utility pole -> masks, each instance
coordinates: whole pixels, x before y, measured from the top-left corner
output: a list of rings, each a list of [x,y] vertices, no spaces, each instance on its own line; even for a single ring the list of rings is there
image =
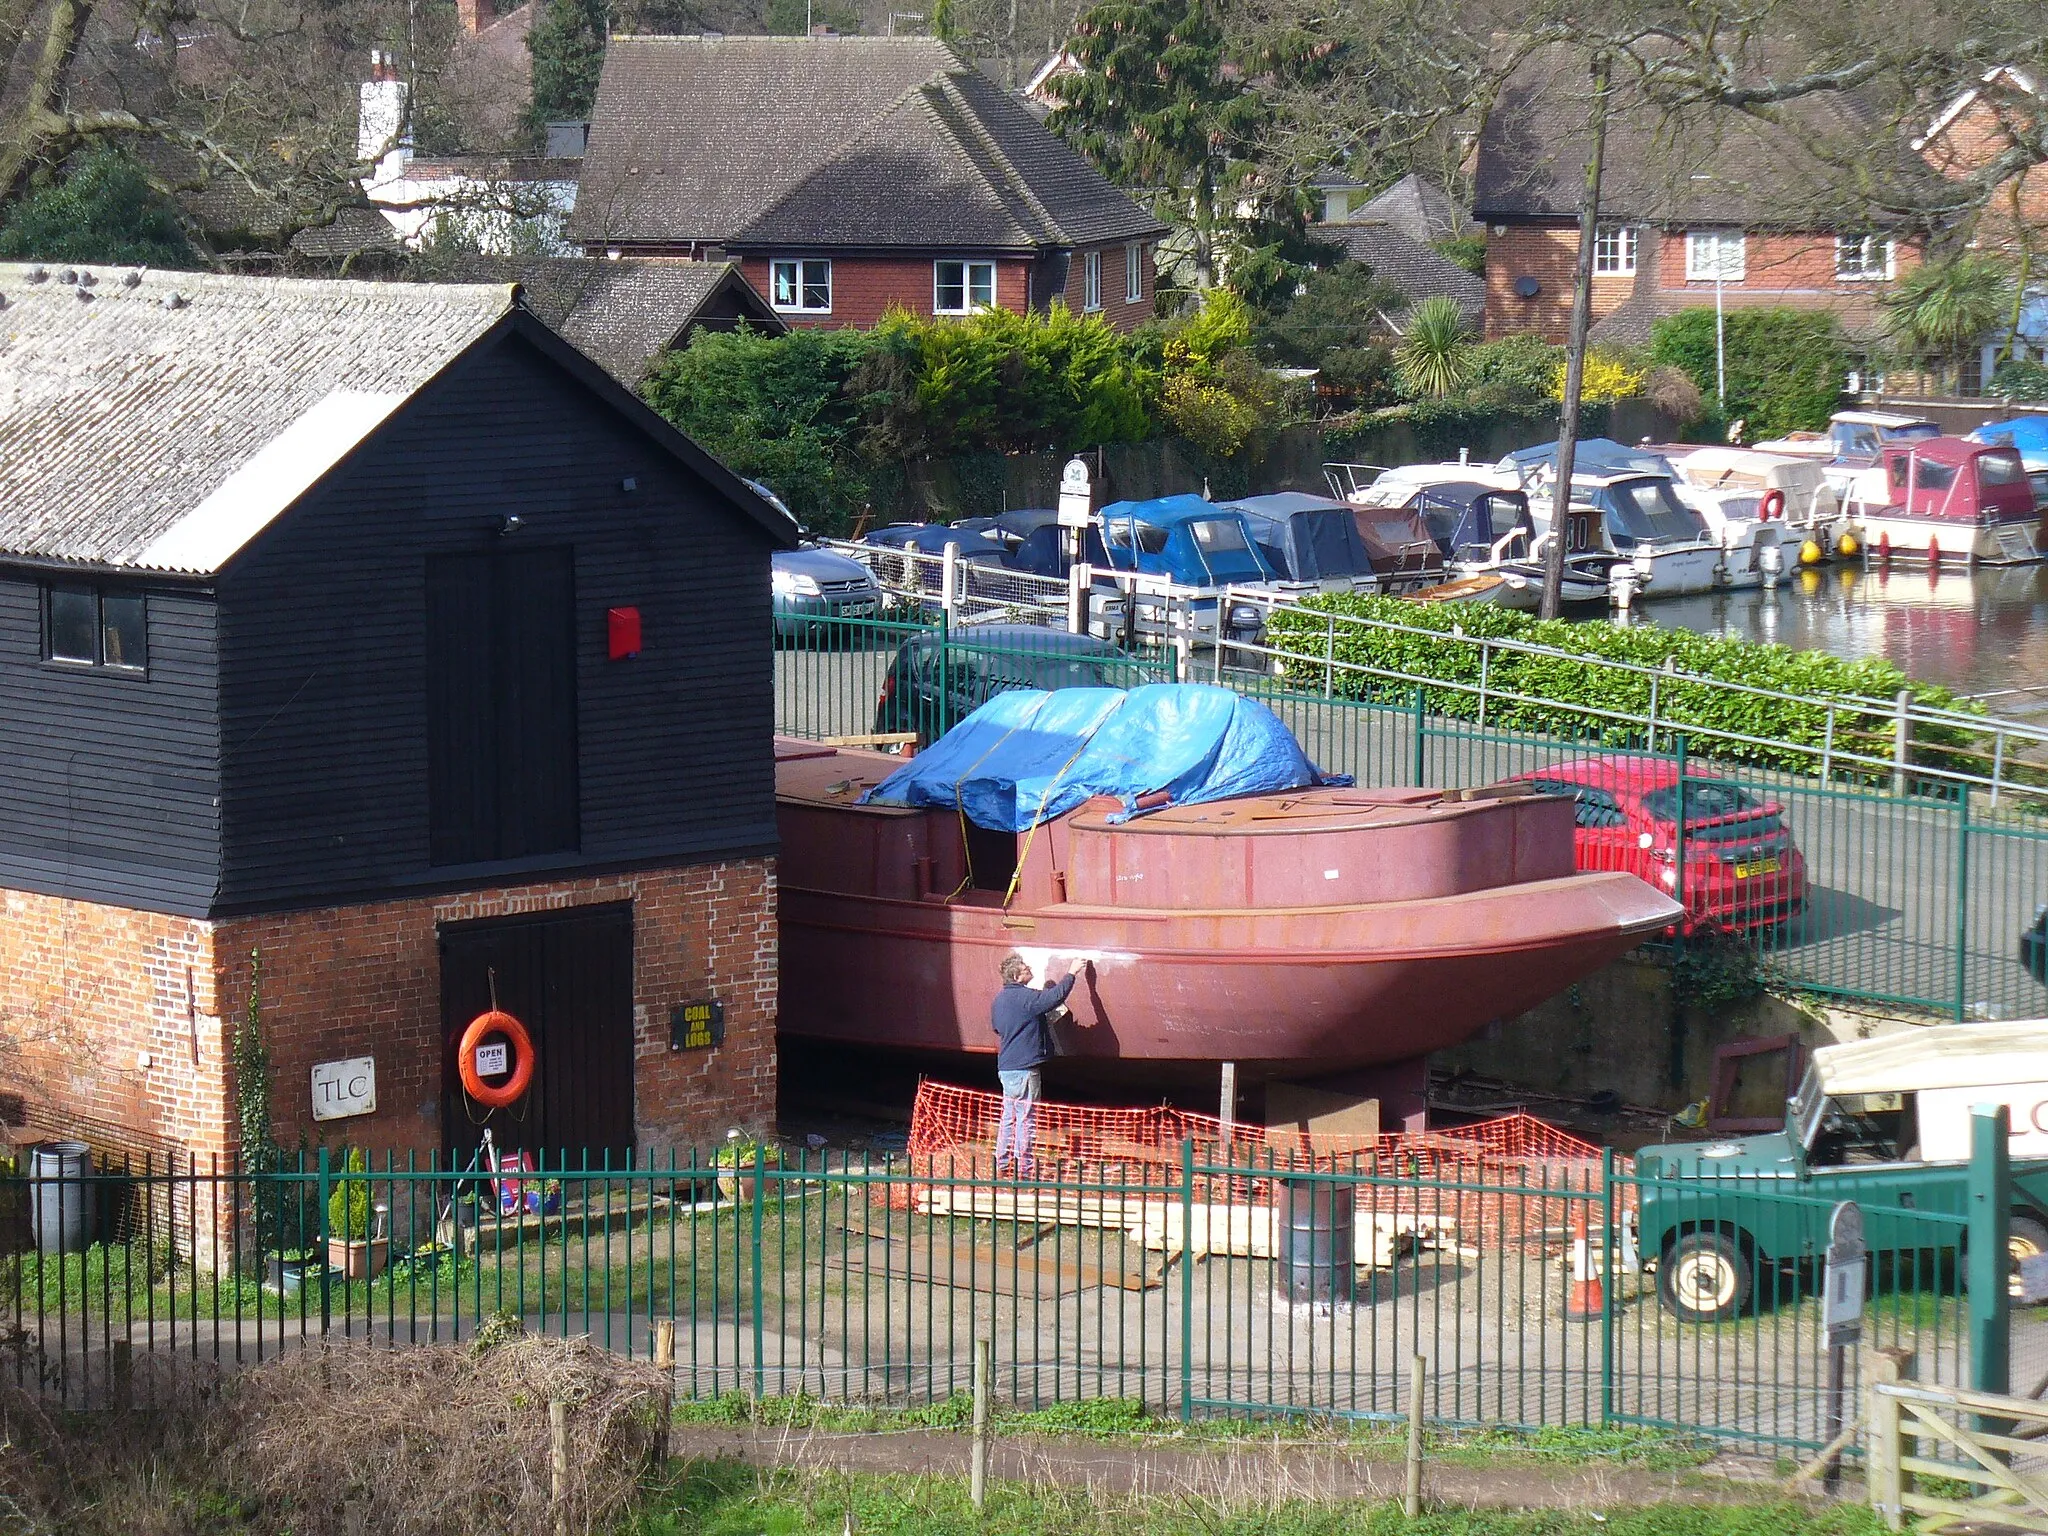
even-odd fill
[[[1592,59],[1592,145],[1586,167],[1575,273],[1573,306],[1567,353],[1560,432],[1557,449],[1549,544],[1546,548],[1540,618],[1555,619],[1559,614],[1576,445],[1579,431],[1584,364],[1590,323],[1593,267],[1597,237],[1611,66],[1610,56],[1602,49]]]

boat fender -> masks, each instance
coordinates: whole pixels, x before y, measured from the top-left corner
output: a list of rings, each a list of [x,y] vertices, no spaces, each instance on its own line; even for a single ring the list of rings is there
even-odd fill
[[[493,1109],[508,1107],[524,1095],[530,1085],[535,1067],[535,1051],[528,1031],[514,1015],[493,1008],[477,1015],[467,1026],[458,1044],[458,1071],[465,1092],[475,1101]],[[496,1086],[485,1083],[477,1065],[477,1054],[491,1035],[503,1036],[512,1057],[511,1076]]]
[[[1787,499],[1781,489],[1773,488],[1766,491],[1762,499],[1759,514],[1761,520],[1768,521],[1783,518]]]
[[[1930,565],[1938,565],[1942,558],[1940,546],[1937,538],[1930,537],[1927,556]]]

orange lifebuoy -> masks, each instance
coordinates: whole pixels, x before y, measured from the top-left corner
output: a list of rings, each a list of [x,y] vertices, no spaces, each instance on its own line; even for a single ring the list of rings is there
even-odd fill
[[[458,1070],[464,1090],[473,1099],[490,1108],[508,1107],[519,1099],[529,1088],[535,1067],[535,1052],[529,1035],[522,1023],[511,1014],[493,1009],[480,1014],[466,1027],[458,1046]],[[511,1076],[503,1083],[493,1087],[485,1083],[476,1068],[476,1053],[487,1037],[494,1034],[504,1035],[513,1057]]]
[[[1786,498],[1782,489],[1773,488],[1767,490],[1763,496],[1759,515],[1761,520],[1772,520],[1780,518],[1785,514]]]

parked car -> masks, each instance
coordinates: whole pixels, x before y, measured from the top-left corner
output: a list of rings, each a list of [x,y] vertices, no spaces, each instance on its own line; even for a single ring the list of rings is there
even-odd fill
[[[1923,1028],[1817,1048],[1785,1113],[1784,1130],[1712,1142],[1642,1147],[1636,1156],[1637,1210],[1630,1243],[1642,1268],[1656,1267],[1659,1300],[1683,1322],[1722,1322],[1781,1295],[1789,1299],[1804,1290],[1798,1276],[1781,1292],[1776,1284],[1787,1267],[1811,1273],[1828,1246],[1830,1214],[1838,1201],[1851,1200],[1862,1206],[1867,1247],[1900,1275],[1899,1259],[1959,1250],[1963,1231],[1951,1218],[1967,1213],[1972,1106],[2003,1103],[2010,1113],[2012,1172],[2007,1248],[2013,1264],[2048,1252],[2048,1036],[2048,1020]]]
[[[931,633],[915,635],[900,646],[880,689],[873,729],[877,734],[915,732],[921,748],[998,693],[1018,688],[1123,687],[1146,678],[1135,661],[1113,645],[1092,636],[1036,626],[1005,623],[956,628],[946,637]]]
[[[1778,805],[1729,780],[1688,772],[1685,780],[1684,905],[1692,922],[1709,921],[1731,928],[1751,928],[1779,922],[1803,910],[1810,890],[1805,864]],[[1515,776],[1550,792],[1575,799],[1575,846],[1579,870],[1625,870],[1670,894],[1679,881],[1676,852],[1677,766],[1668,760],[1645,756],[1607,755],[1566,762]]]
[[[840,620],[873,619],[880,614],[884,595],[873,574],[856,561],[807,541],[794,550],[775,552],[772,557],[772,602],[775,634],[779,640],[811,636]]]

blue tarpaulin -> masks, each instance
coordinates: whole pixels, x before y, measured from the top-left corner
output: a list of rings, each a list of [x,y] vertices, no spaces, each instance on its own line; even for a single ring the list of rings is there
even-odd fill
[[[1999,423],[1986,423],[1969,435],[1978,443],[2013,446],[2019,453],[2029,468],[2048,465],[2048,416],[2027,416]]]
[[[1170,798],[1151,809],[1348,781],[1319,774],[1283,723],[1263,704],[1218,686],[1155,683],[1133,689],[1071,688],[1053,691],[1013,690],[999,694],[862,797],[861,801],[960,809],[975,825],[1015,833],[1071,810],[1095,795],[1121,800],[1123,817],[1135,813],[1140,799],[1164,790]]]

